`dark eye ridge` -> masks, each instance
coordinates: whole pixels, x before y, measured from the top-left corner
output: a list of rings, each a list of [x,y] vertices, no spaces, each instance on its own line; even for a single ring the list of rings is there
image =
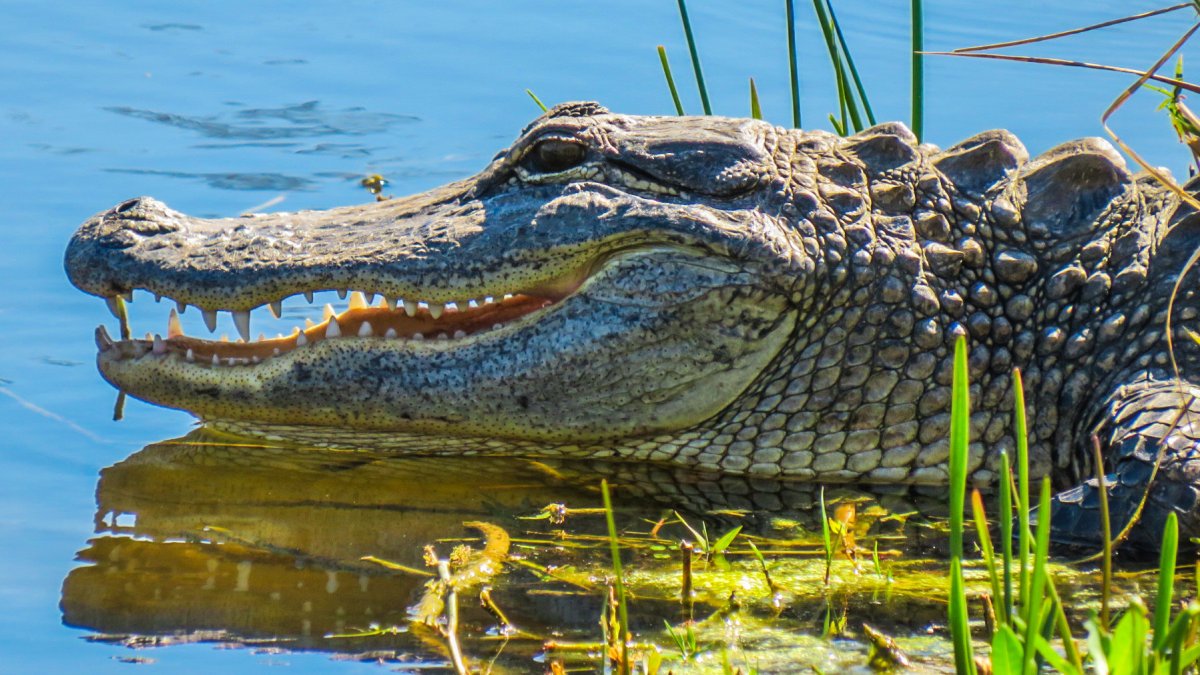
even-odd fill
[[[586,156],[586,147],[576,142],[557,139],[547,139],[538,143],[530,153],[531,163],[531,168],[540,173],[555,173],[567,170],[582,163]]]

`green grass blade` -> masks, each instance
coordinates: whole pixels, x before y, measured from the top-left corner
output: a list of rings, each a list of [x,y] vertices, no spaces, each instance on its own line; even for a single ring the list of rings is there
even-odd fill
[[[972,675],[976,672],[975,668],[962,570],[960,558],[952,557],[951,561],[949,611],[950,628],[955,657],[956,673],[967,675]]]
[[[911,77],[912,93],[912,131],[919,140],[923,140],[923,91],[924,87],[923,38],[923,15],[922,0],[911,0],[912,73]]]
[[[831,2],[827,6],[830,19],[846,68],[853,82],[859,100],[862,104],[866,117],[870,125],[875,125],[875,119],[865,90],[842,32]]]
[[[614,575],[618,602],[618,624],[620,632],[618,638],[621,650],[620,669],[623,675],[629,673],[628,643],[629,627],[625,588],[618,540],[613,511],[607,480],[602,480],[601,488],[612,559],[612,567]]]
[[[960,335],[955,344],[953,368],[950,432],[949,478],[950,482],[950,555],[961,559],[963,555],[963,546],[964,508],[969,447],[969,426],[970,410],[966,338]]]
[[[751,118],[758,120],[762,120],[763,118],[759,99],[754,78],[750,78],[750,100]]]
[[[1046,587],[1052,601],[1055,620],[1063,646],[1063,650],[1073,669],[1058,668],[1063,672],[1073,672],[1084,673],[1084,668],[1081,654],[1072,634],[1062,601],[1052,577],[1047,577]]]
[[[548,110],[541,100],[531,91],[533,90],[527,88],[525,91],[528,95],[541,110],[543,112],[547,112]]]
[[[794,0],[786,0],[787,36],[789,68],[793,124],[794,128],[801,128],[800,96],[795,36],[795,23]]]
[[[848,85],[844,71],[843,64],[826,8],[825,0],[813,0],[813,5],[829,55],[830,62],[834,69],[835,81],[838,88],[838,99],[842,122],[833,124],[840,135],[845,135],[850,127],[850,121],[847,117],[850,99],[849,98]]]
[[[831,533],[831,528],[827,513],[824,495],[824,486],[821,486],[819,491],[820,507],[820,511],[822,522],[822,532],[825,557],[825,569],[824,582],[826,586],[829,584],[833,555],[833,547]]]
[[[711,115],[712,112],[697,50],[690,21],[687,10],[685,0],[678,0],[678,6],[686,37],[703,109],[705,115]]]
[[[1013,569],[1012,522],[1013,516],[1012,493],[1012,472],[1006,450],[1000,452],[1001,478],[999,489],[999,524],[1000,528],[1003,566],[1003,591],[1002,606],[1003,616],[1001,623],[1011,625],[1013,614]]]
[[[1017,453],[1016,463],[1018,476],[1017,488],[1019,580],[1018,591],[1020,605],[1024,606],[1026,593],[1029,586],[1029,558],[1031,550],[1031,534],[1029,524],[1030,505],[1028,440],[1022,377],[1019,369],[1013,369],[1014,410],[1014,430]]]
[[[1155,651],[1161,651],[1166,642],[1172,601],[1178,543],[1178,527],[1176,514],[1173,512],[1168,514],[1164,529],[1161,549],[1158,582],[1153,623],[1153,647]]]
[[[971,503],[975,526],[978,536],[984,562],[989,575],[989,579],[993,599],[998,602],[1002,597],[1000,581],[993,545],[991,539],[981,494],[978,490],[972,490]]]
[[[1030,586],[1025,597],[1027,602],[1023,608],[1023,618],[1025,622],[1025,630],[1024,643],[1026,647],[1025,659],[1022,671],[1025,675],[1034,675],[1037,669],[1035,659],[1036,651],[1033,647],[1042,623],[1045,587],[1048,574],[1047,565],[1050,523],[1049,515],[1051,490],[1049,481],[1043,478],[1039,508],[1039,516],[1035,544],[1035,551]]]
[[[672,73],[664,46],[658,45],[657,49],[663,71],[676,111],[679,116],[684,116],[685,114]]]

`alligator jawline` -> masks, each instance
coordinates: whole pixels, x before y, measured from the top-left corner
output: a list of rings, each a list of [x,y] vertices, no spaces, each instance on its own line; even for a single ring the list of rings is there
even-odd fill
[[[329,340],[377,340],[398,345],[413,344],[430,340],[451,344],[486,332],[498,330],[560,302],[582,285],[581,280],[558,285],[552,293],[540,288],[538,294],[522,293],[507,295],[492,301],[490,296],[452,306],[439,304],[441,311],[433,310],[425,303],[390,303],[381,299],[377,306],[369,306],[361,292],[356,291],[351,295],[349,309],[337,314],[327,305],[324,320],[317,324],[308,319],[306,328],[295,327],[291,335],[247,341],[240,339],[236,342],[207,340],[185,335],[173,310],[166,337],[147,333],[145,339],[112,340],[103,324],[96,328],[96,344],[103,358],[117,360],[174,355],[191,363],[215,366],[243,366],[256,364]]]

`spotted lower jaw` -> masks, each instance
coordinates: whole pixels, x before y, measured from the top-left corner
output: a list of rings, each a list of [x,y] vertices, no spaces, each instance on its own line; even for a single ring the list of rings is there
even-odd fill
[[[249,340],[249,312],[234,312],[234,320],[242,336],[235,343],[227,340],[206,340],[184,334],[176,309],[171,310],[165,335],[147,333],[144,339],[113,340],[103,325],[96,328],[96,343],[102,358],[112,360],[173,356],[195,364],[219,367],[254,365],[329,340],[381,340],[399,344],[432,341],[452,343],[466,340],[483,333],[498,330],[558,302],[575,290],[583,282],[557,285],[552,294],[542,289],[539,295],[521,293],[505,295],[497,299],[487,296],[458,303],[395,302],[381,299],[376,305],[369,305],[366,294],[356,291],[349,295],[349,308],[339,313],[330,305],[325,305],[323,321],[318,323],[306,318],[304,328],[296,325],[291,334],[269,338],[260,334],[257,340]],[[121,323],[121,334],[128,335],[128,317],[123,302],[109,302]],[[203,309],[208,325],[216,324],[208,317],[216,313]]]

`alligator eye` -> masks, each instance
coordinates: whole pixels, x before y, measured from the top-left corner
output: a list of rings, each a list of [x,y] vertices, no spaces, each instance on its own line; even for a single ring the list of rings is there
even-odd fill
[[[557,139],[548,139],[540,142],[534,147],[530,154],[532,168],[540,173],[558,173],[579,165],[583,162],[586,156],[586,147],[576,142]]]

